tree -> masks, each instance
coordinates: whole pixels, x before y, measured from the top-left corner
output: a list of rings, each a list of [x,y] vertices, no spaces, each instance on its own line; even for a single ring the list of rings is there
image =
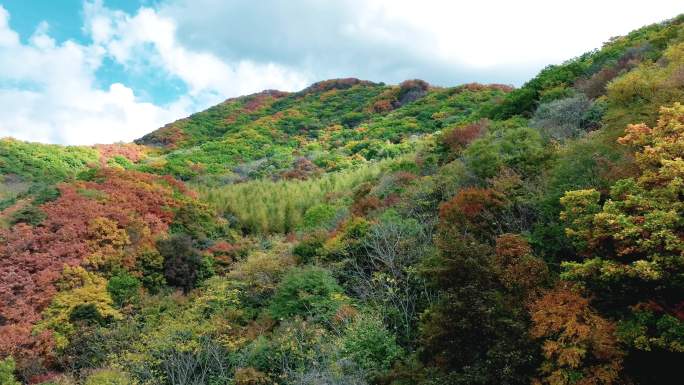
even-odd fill
[[[0,384],[5,385],[20,385],[21,383],[15,379],[14,375],[15,365],[15,361],[10,357],[0,360]]]
[[[289,318],[297,315],[312,317],[318,319],[329,320],[344,301],[344,296],[340,287],[329,271],[315,267],[293,269],[287,274],[279,285],[270,305],[270,313],[277,319]]]
[[[362,315],[347,326],[342,338],[343,350],[344,355],[351,358],[363,369],[372,373],[377,373],[389,369],[392,364],[401,357],[403,353],[401,347],[397,344],[395,336],[388,331],[380,318],[376,316],[366,315]]]
[[[157,242],[157,248],[164,259],[164,276],[168,284],[181,288],[186,292],[190,290],[196,286],[202,264],[202,259],[198,250],[194,248],[192,238],[184,234],[175,234],[166,239],[162,239]]]
[[[134,303],[140,295],[141,282],[133,276],[127,273],[122,271],[110,278],[107,284],[107,290],[110,294],[116,305],[120,307],[126,304]]]
[[[684,205],[682,201],[684,173],[684,106],[676,102],[672,107],[663,107],[657,125],[652,128],[644,124],[629,125],[619,143],[636,149],[635,158],[639,173],[636,177],[619,180],[611,187],[609,196],[602,202],[601,194],[595,190],[568,191],[561,200],[564,209],[560,215],[567,225],[566,231],[582,254],[581,260],[563,263],[562,278],[579,283],[593,293],[596,306],[601,310],[618,318],[619,338],[630,348],[628,372],[635,378],[659,382],[674,375],[673,366],[660,366],[664,362],[673,362],[679,359],[684,351],[684,314],[681,310],[684,306],[684,265],[681,261],[684,250]]]
[[[438,299],[422,313],[420,325],[420,355],[425,363],[438,369],[439,383],[460,384],[528,384],[530,369],[535,366],[534,345],[525,336],[527,324],[523,311],[508,303],[502,293],[497,290],[497,281],[491,247],[477,241],[471,236],[460,234],[458,228],[444,227],[439,232],[437,241],[440,251],[438,255],[425,261],[422,270],[441,293]]]
[[[589,300],[581,296],[568,284],[560,284],[530,305],[532,324],[530,331],[532,337],[541,339],[543,344],[542,350],[544,361],[539,369],[539,376],[533,383],[555,385],[609,385],[619,383],[623,352],[619,349],[615,334],[615,325],[600,316],[589,306]]]
[[[532,249],[526,240],[518,235],[509,233],[500,235],[496,240],[494,264],[500,280],[503,285],[508,291],[520,296],[525,300],[535,296],[543,287],[545,283],[549,281],[549,272],[546,263],[542,260],[532,255]]]

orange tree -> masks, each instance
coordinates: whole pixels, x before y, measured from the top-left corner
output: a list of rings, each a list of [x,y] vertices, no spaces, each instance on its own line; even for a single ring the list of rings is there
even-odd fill
[[[618,143],[635,148],[635,161],[640,173],[637,177],[620,180],[613,185],[607,198],[595,190],[568,191],[561,200],[563,208],[561,219],[567,223],[566,232],[583,256],[579,261],[564,263],[562,277],[567,280],[576,281],[592,292],[598,308],[619,320],[617,333],[623,343],[630,347],[635,365],[629,365],[638,376],[645,375],[648,381],[656,381],[659,375],[656,368],[672,360],[681,360],[684,353],[684,158],[684,106],[676,102],[672,107],[662,107],[657,125],[652,128],[644,124],[629,125]],[[637,369],[642,366],[655,368],[650,372]]]

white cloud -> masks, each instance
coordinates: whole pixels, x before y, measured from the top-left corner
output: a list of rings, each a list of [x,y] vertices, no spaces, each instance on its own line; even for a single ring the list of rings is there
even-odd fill
[[[226,62],[207,52],[196,52],[180,46],[176,40],[174,20],[159,16],[153,9],[141,8],[135,15],[109,10],[98,1],[85,4],[85,29],[92,38],[92,44],[84,45],[69,41],[58,43],[48,35],[49,25],[41,23],[27,43],[21,43],[18,34],[9,27],[9,13],[0,6],[0,137],[9,136],[24,140],[70,144],[86,144],[133,140],[169,122],[216,103],[224,98],[271,88],[294,90],[305,86],[308,79],[298,73],[272,63],[259,64],[248,61]],[[146,66],[182,80],[188,87],[190,93],[178,97],[172,104],[161,106],[139,100],[131,88],[119,83],[114,83],[103,89],[97,87],[96,71],[101,67],[105,56],[127,66]]]
[[[148,65],[150,61],[167,71],[170,75],[178,77],[188,85],[191,96],[195,97],[206,93],[233,96],[274,87],[285,90],[294,90],[305,86],[309,79],[299,71],[288,69],[274,63],[257,63],[247,60],[224,61],[211,53],[193,51],[179,44],[176,37],[176,25],[173,19],[159,15],[155,10],[148,8],[141,8],[134,16],[118,11],[109,10],[102,6],[100,1],[85,4],[86,31],[90,31],[96,45],[103,47],[105,52],[119,62],[131,66],[141,66]]]
[[[547,64],[558,63],[600,46],[612,36],[623,34],[641,26],[673,17],[684,11],[682,0],[624,0],[619,2],[588,0],[567,1],[527,0],[510,1],[502,0],[458,1],[430,0],[338,0],[333,2],[310,0],[231,1],[217,0],[170,0],[160,5],[159,13],[176,20],[180,41],[185,45],[207,50],[222,58],[269,59],[293,68],[304,68],[316,78],[351,76],[394,83],[409,78],[418,77],[440,85],[451,85],[473,81],[521,84]]]
[[[16,33],[10,29],[8,24],[9,14],[0,6],[0,136],[10,136],[25,140],[74,144],[84,144],[134,139],[143,133],[179,116],[185,112],[181,105],[170,106],[165,108],[137,101],[131,89],[116,83],[103,90],[95,87],[95,72],[101,64],[103,51],[95,46],[85,46],[69,41],[58,44],[47,34],[48,26],[42,23],[26,44],[22,43]]]
[[[681,0],[625,0],[618,3],[587,0],[556,2],[541,0],[459,2],[435,0],[341,0],[333,2],[316,0],[229,1],[219,0],[162,0],[131,14],[105,7],[101,0],[85,0],[83,9],[85,34],[91,39],[89,43],[57,42],[50,35],[47,23],[40,24],[31,38],[23,42],[8,24],[9,14],[0,5],[0,136],[13,136],[21,139],[74,144],[132,140],[166,123],[230,97],[271,88],[295,91],[316,80],[350,76],[393,83],[409,78],[421,78],[444,86],[473,81],[521,84],[546,64],[559,62],[598,47],[610,37],[684,12]],[[182,82],[188,91],[166,106],[146,102],[134,92],[136,84],[104,84],[96,76],[109,59],[136,73],[160,73],[159,78]]]

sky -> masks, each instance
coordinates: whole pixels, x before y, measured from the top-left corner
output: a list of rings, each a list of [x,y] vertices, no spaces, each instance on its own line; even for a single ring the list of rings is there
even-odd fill
[[[316,81],[333,78],[352,77],[392,84],[417,77],[439,86],[452,86],[468,82],[501,83],[519,86],[548,64],[556,64],[598,47],[612,37],[684,13],[683,0],[633,0],[611,1],[581,0],[481,0],[477,1],[403,0],[0,0],[0,136],[47,143],[70,144],[108,143],[133,140],[165,124],[233,97],[269,89],[297,91]]]

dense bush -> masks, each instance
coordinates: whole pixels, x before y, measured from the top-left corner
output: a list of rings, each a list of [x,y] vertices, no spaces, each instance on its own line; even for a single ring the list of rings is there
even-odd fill
[[[365,315],[358,318],[348,326],[343,337],[343,354],[349,357],[364,370],[372,373],[376,373],[384,371],[390,368],[393,363],[403,355],[402,349],[397,344],[395,338],[385,327],[380,319],[377,317]]]
[[[195,248],[191,237],[184,234],[174,235],[167,239],[162,239],[157,242],[157,248],[164,259],[164,276],[168,284],[181,288],[186,292],[195,287],[200,276],[203,262],[199,251]]]
[[[296,316],[305,316],[323,320],[331,318],[345,299],[341,288],[329,271],[319,268],[312,268],[295,269],[288,273],[277,288],[269,308],[272,315],[279,320]]]
[[[296,93],[271,91],[235,98],[161,128],[133,144],[64,147],[0,140],[0,383],[187,385],[191,384],[284,385],[325,384],[512,385],[677,384],[684,346],[684,285],[682,281],[684,110],[681,105],[684,15],[610,40],[603,48],[546,68],[520,88],[472,83],[450,88],[433,87],[416,79],[392,86],[353,79],[324,80]]]
[[[14,376],[15,364],[14,360],[10,357],[0,360],[0,384],[7,385],[20,385],[20,382],[16,380]]]
[[[531,127],[538,128],[545,137],[559,140],[563,140],[576,137],[589,130],[597,127],[601,118],[601,111],[593,106],[595,105],[583,94],[578,94],[574,96],[542,104],[536,110],[530,122]]]
[[[479,178],[491,178],[497,175],[503,167],[508,167],[523,175],[533,175],[538,168],[548,157],[540,135],[537,131],[526,127],[517,127],[489,134],[475,141],[464,150],[463,155],[466,164]]]
[[[140,293],[141,283],[138,279],[125,272],[121,272],[110,278],[107,285],[107,289],[111,296],[117,306],[121,306],[136,302]]]

